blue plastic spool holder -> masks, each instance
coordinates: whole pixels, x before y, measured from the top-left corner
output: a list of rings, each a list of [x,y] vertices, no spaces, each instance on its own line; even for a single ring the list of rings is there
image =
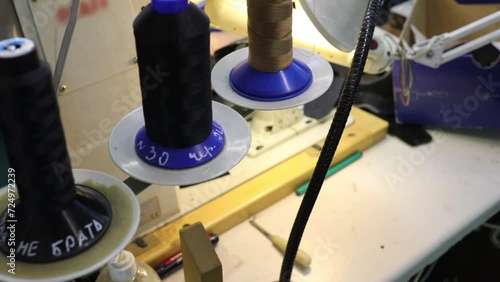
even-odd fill
[[[7,39],[0,41],[0,51],[4,51],[8,49],[9,47],[13,46],[17,46],[19,47],[26,43],[26,39],[22,38],[9,38],[11,39]]]
[[[184,169],[196,167],[204,164],[215,158],[222,150],[225,144],[225,135],[223,129],[217,122],[213,121],[213,125],[211,133],[204,141],[194,146],[186,148],[171,148],[162,146],[153,141],[148,137],[144,126],[140,128],[135,139],[135,149],[140,158],[149,164],[158,167],[168,169]]]
[[[297,59],[293,59],[291,65],[284,69],[276,72],[263,72],[256,70],[249,64],[248,60],[243,61],[232,69],[229,75],[231,88],[240,95],[248,99],[257,101],[270,102],[288,100],[301,94],[309,88],[313,80],[313,76],[312,72],[308,66]]]
[[[187,0],[152,0],[151,3],[153,10],[158,13],[163,14],[174,14],[179,13],[185,10],[189,7],[189,1]]]

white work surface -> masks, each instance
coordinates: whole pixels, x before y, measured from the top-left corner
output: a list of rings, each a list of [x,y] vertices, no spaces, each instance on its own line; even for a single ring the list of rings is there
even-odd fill
[[[500,209],[500,132],[454,131],[430,130],[434,138],[432,143],[417,147],[410,147],[391,135],[362,154],[362,158],[328,179],[325,183],[309,221],[300,247],[314,258],[309,271],[303,272],[295,268],[291,281],[332,282],[356,282],[399,281],[404,282],[426,265],[432,262]],[[224,282],[269,282],[278,280],[282,256],[263,235],[248,223],[244,222],[220,236],[220,241],[216,248],[224,268]],[[293,194],[257,215],[256,221],[270,232],[287,238],[302,198]],[[180,270],[169,276],[165,277],[164,281],[184,281],[183,272]]]

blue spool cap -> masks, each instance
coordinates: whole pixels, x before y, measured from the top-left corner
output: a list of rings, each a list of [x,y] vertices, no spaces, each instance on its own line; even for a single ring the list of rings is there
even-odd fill
[[[225,142],[225,135],[221,126],[213,120],[213,126],[210,135],[201,143],[188,148],[170,148],[159,145],[150,139],[149,138],[146,133],[145,126],[141,127],[138,132],[135,139],[135,145],[136,151],[140,158],[149,164],[158,167],[168,169],[182,169],[193,168],[204,164],[215,158],[223,149]]]
[[[3,51],[10,51],[8,48],[11,46],[18,46],[20,47],[26,43],[30,41],[29,40],[25,38],[12,38],[8,39],[2,40],[0,42],[0,52]]]
[[[313,80],[312,72],[307,65],[298,60],[293,59],[291,65],[284,69],[276,72],[263,72],[255,70],[249,63],[248,60],[243,61],[232,69],[230,73],[230,84],[233,90],[240,95],[248,99],[267,102],[280,101],[290,99],[299,95],[308,89]]]
[[[20,37],[18,38],[13,38],[2,40],[0,42],[0,58],[11,58],[20,56],[31,52],[35,50],[35,46],[33,41],[29,39]]]
[[[153,0],[151,1],[153,10],[158,13],[163,14],[174,14],[179,13],[183,11],[188,8],[189,4],[189,0]]]
[[[25,38],[11,38],[0,41],[0,75],[4,75],[8,76],[15,75],[20,75],[34,70],[41,64],[37,54],[34,42],[32,40]]]

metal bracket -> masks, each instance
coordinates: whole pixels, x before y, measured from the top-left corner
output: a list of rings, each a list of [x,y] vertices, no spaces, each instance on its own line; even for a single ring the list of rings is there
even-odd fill
[[[407,54],[406,57],[419,63],[433,68],[437,68],[441,65],[488,44],[492,42],[500,39],[500,30],[496,30],[454,48],[450,50],[446,50],[447,46],[451,43],[495,23],[500,22],[500,10],[485,17],[466,25],[451,32],[435,36],[427,40],[419,42],[413,45]]]

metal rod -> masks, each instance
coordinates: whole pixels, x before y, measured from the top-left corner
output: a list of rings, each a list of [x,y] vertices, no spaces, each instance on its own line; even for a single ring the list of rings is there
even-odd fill
[[[500,39],[500,30],[495,30],[497,31],[482,36],[450,50],[442,54],[440,64],[443,64],[456,58],[468,53],[497,40]]]
[[[493,13],[478,20],[468,24],[453,31],[449,32],[446,36],[446,41],[451,42],[461,38],[486,27],[500,21],[500,11],[496,11],[498,12]]]
[[[250,221],[249,219],[249,223],[253,226],[263,234],[267,237],[269,238],[271,237],[270,233],[269,233],[254,221],[254,219],[251,219]]]

